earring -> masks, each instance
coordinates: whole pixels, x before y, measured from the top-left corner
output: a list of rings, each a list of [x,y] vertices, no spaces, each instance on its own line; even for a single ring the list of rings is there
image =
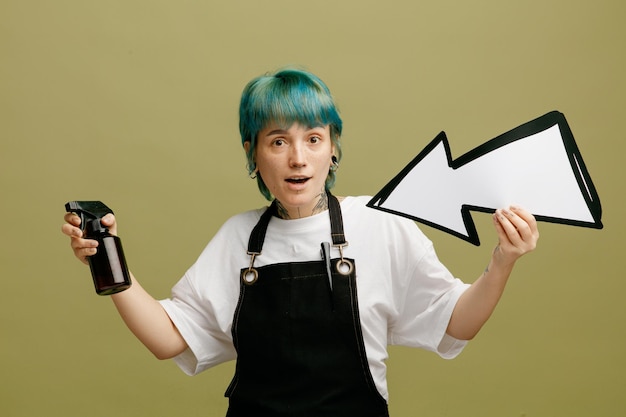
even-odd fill
[[[330,171],[333,172],[337,171],[337,170],[339,167],[339,163],[336,156],[334,154],[331,158],[331,162]]]
[[[248,175],[250,179],[257,179],[258,169],[255,165],[253,169],[248,163],[247,167]]]

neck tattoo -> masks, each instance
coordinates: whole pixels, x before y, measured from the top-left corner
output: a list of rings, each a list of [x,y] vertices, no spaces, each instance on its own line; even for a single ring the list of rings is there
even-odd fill
[[[311,212],[308,216],[318,214],[328,209],[328,197],[326,192],[322,191],[318,196],[318,200],[313,208]],[[289,219],[307,217],[306,215],[302,215],[300,207],[297,208],[297,217],[292,217],[289,212],[282,204],[280,201],[276,200],[277,216],[282,219]]]

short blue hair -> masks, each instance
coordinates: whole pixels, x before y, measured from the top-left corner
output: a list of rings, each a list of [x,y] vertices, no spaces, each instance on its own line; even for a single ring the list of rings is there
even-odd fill
[[[331,138],[334,145],[337,161],[341,159],[340,137],[342,130],[342,121],[330,91],[321,79],[309,72],[298,69],[284,69],[275,73],[263,75],[252,80],[244,88],[241,99],[239,113],[239,126],[242,144],[249,141],[250,145],[247,154],[247,167],[250,175],[256,170],[256,164],[254,159],[257,137],[260,131],[272,123],[276,123],[287,129],[295,123],[308,127],[329,126]],[[261,177],[257,174],[257,182],[259,189],[266,199],[271,201],[273,197]],[[326,191],[333,187],[336,179],[334,171],[329,170],[325,185]]]

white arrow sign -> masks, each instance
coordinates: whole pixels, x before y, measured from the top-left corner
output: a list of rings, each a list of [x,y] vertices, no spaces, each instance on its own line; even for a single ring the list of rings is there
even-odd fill
[[[602,229],[600,201],[565,118],[563,114],[554,111],[503,134],[487,142],[453,161],[446,135],[442,132],[367,204],[371,207],[407,217],[447,232],[476,245],[480,243],[469,211],[493,212],[498,208],[516,204],[532,212],[536,220]]]

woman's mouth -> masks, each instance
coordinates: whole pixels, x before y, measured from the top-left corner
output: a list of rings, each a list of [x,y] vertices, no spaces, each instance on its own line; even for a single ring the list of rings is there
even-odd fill
[[[311,177],[296,177],[292,178],[287,178],[285,181],[292,184],[303,184],[307,182],[310,178]]]

